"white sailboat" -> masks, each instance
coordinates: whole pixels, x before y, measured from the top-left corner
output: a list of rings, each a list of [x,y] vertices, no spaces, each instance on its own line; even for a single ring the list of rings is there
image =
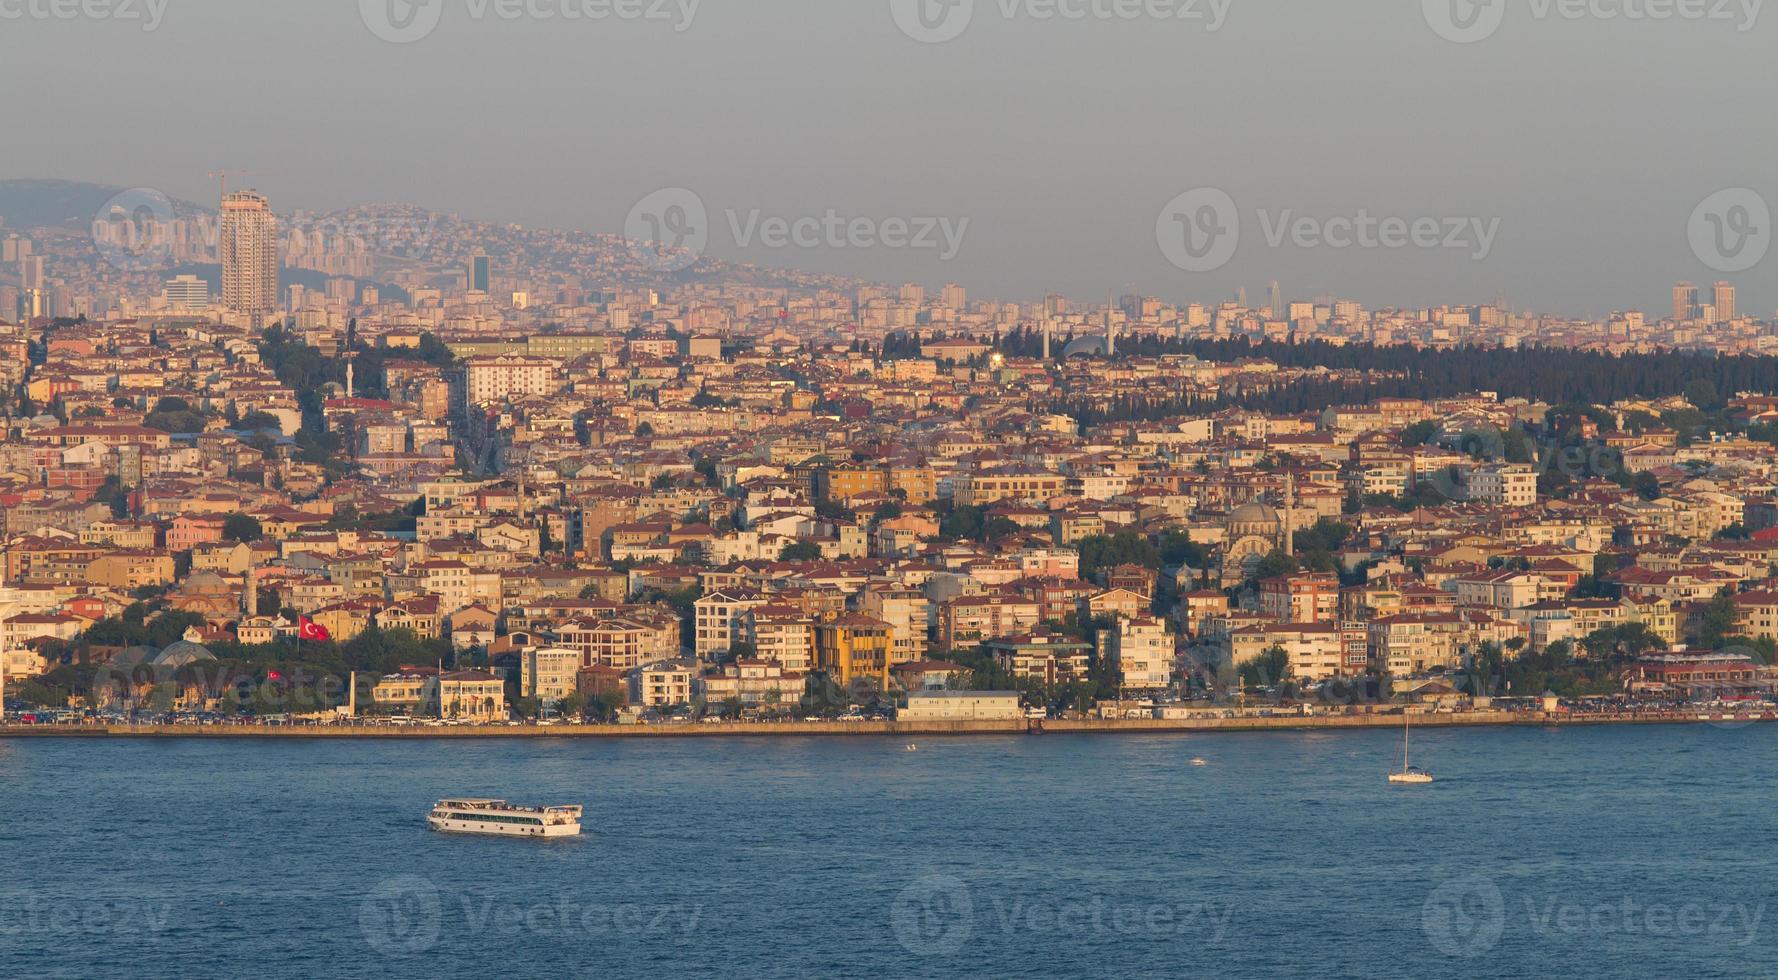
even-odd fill
[[[1422,785],[1431,783],[1435,780],[1431,773],[1411,766],[1409,760],[1409,714],[1404,707],[1403,765],[1399,772],[1391,772],[1388,776],[1389,783],[1400,785]]]

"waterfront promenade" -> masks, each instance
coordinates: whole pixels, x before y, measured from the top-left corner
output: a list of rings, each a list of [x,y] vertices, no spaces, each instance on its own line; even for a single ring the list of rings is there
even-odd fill
[[[421,725],[288,724],[274,725],[218,724],[143,725],[111,724],[0,726],[0,738],[27,737],[107,738],[337,739],[342,738],[409,739],[519,738],[617,738],[1001,736],[1011,734],[1159,734],[1400,728],[1402,714],[1367,713],[1346,715],[1290,715],[1146,719],[1022,720],[938,722],[891,721],[739,722],[617,725]],[[1417,729],[1462,727],[1686,724],[1738,725],[1778,721],[1778,713],[1738,713],[1700,711],[1623,712],[1470,711],[1415,714],[1412,722]]]

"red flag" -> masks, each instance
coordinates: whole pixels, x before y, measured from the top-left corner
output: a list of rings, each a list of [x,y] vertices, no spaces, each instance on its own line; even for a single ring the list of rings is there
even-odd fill
[[[299,620],[299,638],[304,640],[319,641],[327,641],[331,639],[331,634],[326,628],[303,615]]]

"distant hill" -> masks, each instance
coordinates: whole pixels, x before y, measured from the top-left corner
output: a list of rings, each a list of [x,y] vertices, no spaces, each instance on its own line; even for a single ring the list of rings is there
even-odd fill
[[[114,196],[127,188],[80,182],[46,179],[0,180],[0,217],[8,229],[50,228],[83,229],[90,227],[94,215]],[[180,212],[202,210],[197,205],[175,200],[175,206]]]

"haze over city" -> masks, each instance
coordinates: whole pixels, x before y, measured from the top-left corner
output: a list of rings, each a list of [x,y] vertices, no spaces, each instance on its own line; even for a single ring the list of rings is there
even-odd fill
[[[536,0],[525,8],[447,0],[410,5],[437,25],[420,39],[394,44],[373,32],[376,4],[282,4],[253,9],[219,0],[170,0],[158,17],[93,21],[22,17],[0,34],[0,73],[40,96],[13,99],[3,176],[78,178],[212,202],[211,169],[240,169],[283,210],[402,201],[491,221],[620,233],[635,202],[664,187],[693,189],[711,209],[711,255],[883,281],[962,282],[976,295],[1020,300],[1057,292],[1085,299],[1137,290],[1175,301],[1217,302],[1279,280],[1290,297],[1344,296],[1375,306],[1506,301],[1515,308],[1584,316],[1631,308],[1660,312],[1672,281],[1718,279],[1689,249],[1685,225],[1697,204],[1725,187],[1777,194],[1778,132],[1748,109],[1778,97],[1770,56],[1778,25],[1754,4],[1706,5],[1701,16],[1654,19],[1637,3],[1594,5],[1608,17],[1514,3],[1492,35],[1470,44],[1445,39],[1420,3],[1306,4],[1266,0],[1178,0],[1156,17],[1131,4],[1015,4],[982,0],[955,39],[925,44],[899,29],[893,4],[790,0],[639,5],[633,17],[567,18],[579,5]],[[969,224],[953,261],[920,248],[769,248],[731,233],[754,213],[790,220],[832,212],[847,218],[943,217]],[[1266,221],[1355,217],[1362,211],[1380,217],[1497,221],[1493,248],[1339,248],[1268,242]],[[1243,246],[1226,266],[1204,274],[1179,270],[1155,248],[1155,217],[1174,196],[1201,186],[1225,190],[1241,212]],[[1755,279],[1742,283],[1742,308],[1769,313],[1778,291]],[[51,99],[30,79],[56,77],[78,66],[80,83],[57,82]]]

